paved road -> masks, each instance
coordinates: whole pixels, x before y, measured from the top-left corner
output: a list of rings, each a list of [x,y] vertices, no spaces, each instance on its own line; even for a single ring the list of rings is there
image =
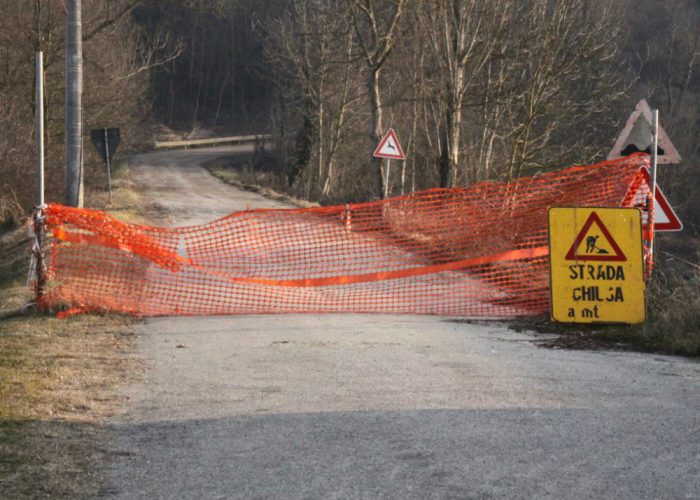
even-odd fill
[[[127,415],[114,424],[118,457],[111,469],[111,483],[102,491],[105,498],[674,498],[700,498],[700,364],[673,357],[626,353],[553,350],[536,347],[534,334],[518,334],[497,323],[477,325],[438,317],[362,315],[260,316],[150,319],[139,329],[137,353],[148,366],[142,382],[125,389],[132,403]],[[280,205],[222,184],[194,165],[222,150],[152,154],[140,157],[133,172],[149,198],[171,213],[175,224],[198,224],[240,208]]]

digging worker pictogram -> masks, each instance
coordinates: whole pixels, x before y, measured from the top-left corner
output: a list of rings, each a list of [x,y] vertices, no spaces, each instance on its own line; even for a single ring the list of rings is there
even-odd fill
[[[586,248],[585,252],[587,253],[608,254],[609,252],[605,249],[601,248],[597,246],[597,242],[599,235],[589,236],[586,239]]]

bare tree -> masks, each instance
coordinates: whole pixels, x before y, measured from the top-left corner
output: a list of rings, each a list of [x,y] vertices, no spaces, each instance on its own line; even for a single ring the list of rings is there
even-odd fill
[[[506,115],[503,121],[501,140],[505,155],[506,174],[508,178],[518,177],[525,169],[542,167],[545,163],[556,164],[562,162],[587,161],[599,155],[608,145],[600,140],[601,134],[610,129],[614,119],[609,110],[614,108],[624,94],[625,89],[619,62],[615,62],[619,55],[619,12],[614,2],[605,0],[595,1],[596,9],[591,9],[592,0],[532,0],[520,16],[519,28],[513,27],[508,34],[518,41],[517,52],[504,63],[509,80],[507,92],[503,102]]]
[[[292,180],[303,173],[305,178],[304,196],[308,198],[313,190],[322,196],[330,196],[337,180],[335,167],[337,152],[345,136],[347,121],[352,102],[356,100],[353,54],[354,40],[344,0],[326,0],[322,2],[312,2],[308,0],[294,0],[290,5],[290,9],[274,21],[269,31],[268,62],[278,68],[277,84],[279,88],[285,87],[301,105],[301,124],[296,131],[296,163],[292,171]],[[308,168],[313,160],[315,169]]]
[[[440,90],[439,96],[445,106],[445,122],[442,141],[443,145],[439,167],[440,185],[444,187],[455,185],[459,173],[462,115],[465,97],[470,93],[483,92],[476,87],[481,84],[484,69],[494,55],[499,55],[496,51],[505,35],[511,2],[496,0],[434,0],[423,8],[421,17],[423,28],[429,35],[434,61],[440,76],[438,78]]]
[[[398,34],[398,24],[406,5],[406,0],[394,0],[389,8],[379,8],[374,0],[347,0],[350,7],[353,25],[357,38],[359,47],[368,72],[367,81],[367,88],[371,112],[370,137],[373,148],[377,144],[384,132],[383,127],[383,121],[382,96],[380,84],[380,76],[385,63],[394,48]],[[382,198],[384,191],[381,160],[369,156],[375,180],[375,196]]]
[[[0,89],[0,197],[17,197],[26,208],[32,205],[34,182],[30,173],[33,155],[33,91],[34,51],[43,51],[45,56],[46,153],[47,200],[60,199],[63,188],[63,131],[64,77],[63,73],[64,43],[64,13],[59,3],[48,0],[0,0]],[[145,44],[133,22],[133,10],[138,2],[134,0],[116,0],[108,2],[97,0],[83,0],[85,80],[84,109],[86,126],[116,125],[122,127],[126,145],[141,135],[128,133],[132,125],[143,121],[150,111],[148,99],[150,72],[158,63],[150,47]]]

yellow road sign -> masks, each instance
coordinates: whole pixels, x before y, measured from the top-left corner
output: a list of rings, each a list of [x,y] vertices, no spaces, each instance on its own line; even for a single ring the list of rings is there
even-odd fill
[[[634,208],[549,208],[549,219],[551,286],[551,307],[553,320],[562,322],[585,323],[603,322],[624,323],[642,323],[645,319],[645,287],[643,269],[641,214],[639,210]]]

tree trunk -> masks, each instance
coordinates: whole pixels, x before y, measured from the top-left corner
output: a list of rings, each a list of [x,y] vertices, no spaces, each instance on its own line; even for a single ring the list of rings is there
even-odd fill
[[[225,91],[228,85],[230,72],[227,70],[222,80],[221,86],[217,98],[217,104],[215,113],[215,117],[214,121],[217,123],[219,122]]]
[[[457,169],[460,153],[460,144],[461,108],[455,104],[455,99],[450,96],[445,118],[445,125],[443,137],[443,145],[441,155],[439,168],[440,180],[440,187],[446,188],[455,186],[457,174]]]
[[[317,187],[321,192],[323,190],[324,178],[324,136],[324,113],[325,111],[323,106],[322,95],[319,98],[318,110],[317,139],[318,140],[317,151],[318,179],[318,183]]]
[[[381,68],[372,68],[370,72],[368,83],[370,99],[371,115],[371,129],[370,133],[371,143],[371,151],[373,152],[381,139],[383,131],[382,122],[382,110],[379,80]],[[372,174],[375,178],[375,196],[380,199],[384,197],[384,184],[382,176],[382,162],[380,158],[376,158],[371,154],[370,164],[372,169]]]
[[[461,116],[462,112],[461,107],[461,102],[458,102],[451,114],[451,119],[449,125],[449,141],[448,145],[449,155],[449,173],[448,186],[453,187],[457,184],[458,178],[458,172],[460,157],[461,122]]]

